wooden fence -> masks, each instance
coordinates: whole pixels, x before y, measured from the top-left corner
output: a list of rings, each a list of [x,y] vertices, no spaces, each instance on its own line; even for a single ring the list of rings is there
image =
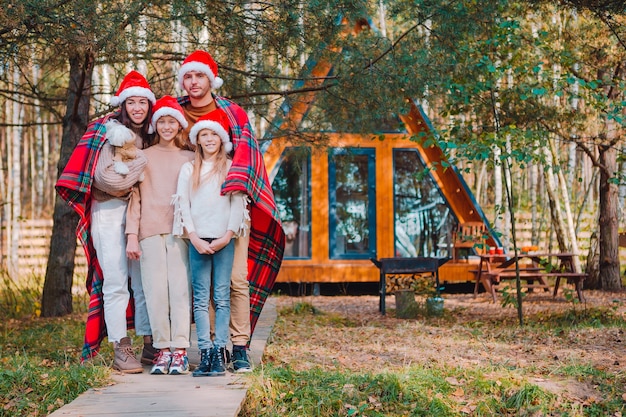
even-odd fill
[[[53,223],[51,219],[26,219],[20,221],[18,225],[18,229],[12,231],[18,233],[17,264],[10,268],[8,268],[11,258],[11,240],[8,235],[6,224],[2,223],[1,232],[2,238],[0,242],[0,265],[3,269],[15,271],[17,276],[27,275],[31,274],[40,275],[45,274],[46,269]],[[86,274],[87,270],[86,260],[83,248],[77,240],[77,246],[75,254],[75,274]]]

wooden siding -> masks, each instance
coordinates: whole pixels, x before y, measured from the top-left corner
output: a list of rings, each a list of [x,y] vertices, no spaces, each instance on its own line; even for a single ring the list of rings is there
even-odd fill
[[[284,259],[277,281],[282,282],[307,283],[374,282],[379,279],[378,269],[368,260],[343,260],[330,259],[329,236],[329,218],[328,157],[327,148],[312,150],[311,179],[311,202],[312,210],[311,217],[312,255],[310,259]],[[376,177],[375,181],[376,199],[372,204],[376,204],[376,246],[377,258],[394,257],[394,250],[393,149],[421,149],[416,142],[409,140],[409,134],[385,134],[385,139],[381,141],[374,135],[340,134],[325,134],[329,139],[328,147],[343,147],[374,148],[376,152]],[[457,190],[462,184],[447,173],[453,170],[438,169],[438,173],[434,177],[439,186],[450,188],[453,182],[454,192],[443,195],[453,200],[452,207],[470,213],[473,209],[468,207],[473,204],[471,198]],[[280,157],[285,148],[293,145],[289,140],[282,138],[273,140],[263,156],[269,173],[275,172]],[[473,268],[466,262],[455,267],[449,264],[442,269],[442,282],[460,282],[471,281],[472,277],[468,270]],[[436,155],[420,153],[427,166]],[[459,195],[465,195],[463,201],[457,202]]]

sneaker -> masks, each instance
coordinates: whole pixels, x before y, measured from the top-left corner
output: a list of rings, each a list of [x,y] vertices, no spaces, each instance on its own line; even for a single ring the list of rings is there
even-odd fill
[[[210,363],[209,376],[221,376],[225,375],[226,368],[225,365],[225,348],[220,348],[212,347],[210,354]]]
[[[171,361],[169,369],[169,374],[174,375],[185,374],[189,373],[189,364],[187,355],[185,350],[176,350],[172,355]]]
[[[210,361],[211,357],[209,349],[200,349],[200,356],[201,356],[199,365],[195,368],[191,375],[194,377],[202,377],[209,376],[210,365]]]
[[[155,362],[150,372],[151,374],[158,375],[163,375],[169,373],[170,364],[172,356],[171,351],[160,351],[155,360]]]
[[[114,369],[124,373],[134,374],[134,373],[143,373],[143,367],[140,362],[136,359],[135,354],[132,348],[130,337],[125,337],[114,344],[114,361],[112,367]]]
[[[149,365],[153,365],[159,352],[159,349],[155,348],[152,343],[144,343],[141,358],[140,360],[142,364]]]
[[[247,356],[247,352],[245,347],[234,347],[232,353],[232,365],[234,373],[244,373],[251,372],[252,370],[250,363]]]

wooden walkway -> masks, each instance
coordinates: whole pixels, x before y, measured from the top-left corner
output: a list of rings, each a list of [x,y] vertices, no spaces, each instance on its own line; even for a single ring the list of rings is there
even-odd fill
[[[115,416],[150,417],[166,416],[189,417],[236,417],[246,396],[246,374],[236,374],[229,372],[224,377],[209,377],[195,378],[190,375],[149,375],[150,366],[145,366],[143,374],[127,375],[117,373],[113,375],[114,384],[100,389],[92,389],[82,394],[75,400],[52,413],[48,417],[110,417]],[[257,324],[251,343],[249,354],[253,365],[259,366],[264,349],[277,315],[275,305],[271,297],[267,301]],[[191,364],[198,364],[199,358],[194,325],[192,331],[192,347],[187,351]]]

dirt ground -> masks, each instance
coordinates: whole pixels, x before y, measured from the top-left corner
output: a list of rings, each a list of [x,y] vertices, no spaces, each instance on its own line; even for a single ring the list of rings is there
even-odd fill
[[[280,352],[268,352],[274,360],[283,361],[297,368],[307,368],[315,366],[342,367],[365,371],[403,367],[411,364],[453,366],[464,368],[488,368],[492,364],[529,369],[532,382],[552,392],[574,398],[581,402],[592,401],[600,396],[594,386],[584,381],[568,380],[548,376],[553,369],[570,364],[586,364],[608,372],[624,375],[626,366],[626,293],[609,293],[585,290],[585,303],[575,305],[560,295],[555,298],[546,293],[531,294],[524,298],[524,316],[528,323],[543,321],[551,322],[549,317],[558,312],[576,311],[583,313],[593,306],[610,307],[622,320],[622,325],[607,327],[601,326],[580,328],[556,323],[553,333],[549,331],[537,332],[532,325],[522,327],[518,326],[517,310],[512,306],[502,307],[500,300],[494,304],[488,294],[444,294],[444,314],[441,318],[420,316],[416,319],[395,319],[395,299],[393,295],[386,297],[387,313],[384,317],[378,311],[379,298],[375,296],[312,296],[298,297],[276,296],[277,308],[305,302],[326,313],[335,313],[351,321],[354,325],[321,331],[305,324],[298,328],[275,328],[276,334],[281,338]]]

